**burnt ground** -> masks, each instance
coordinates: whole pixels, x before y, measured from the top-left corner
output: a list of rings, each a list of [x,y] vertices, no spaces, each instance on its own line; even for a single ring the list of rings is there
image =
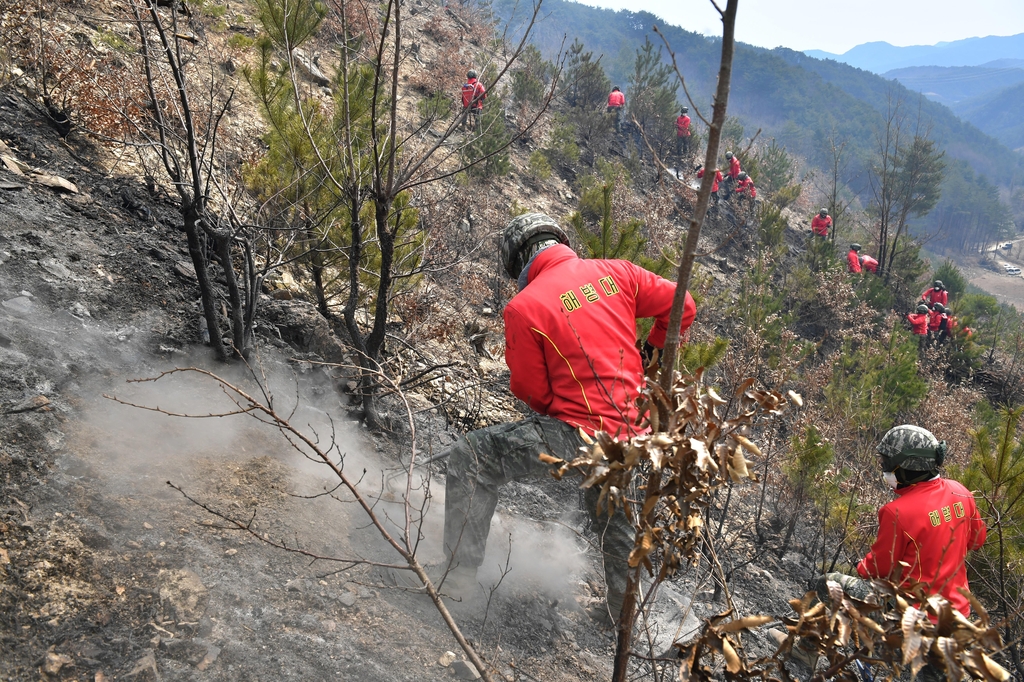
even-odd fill
[[[132,178],[104,175],[86,145],[66,146],[24,101],[0,92],[0,137],[21,161],[77,183],[79,193],[60,192],[0,168],[0,533],[0,679],[424,680],[456,678],[456,667],[438,661],[457,646],[427,598],[394,588],[378,569],[345,566],[289,553],[234,530],[166,485],[168,480],[224,515],[249,520],[260,537],[325,556],[396,561],[350,500],[310,496],[332,484],[273,431],[243,418],[200,420],[177,419],[116,404],[103,393],[179,411],[202,414],[224,408],[219,393],[193,376],[177,375],[152,385],[124,383],[174,366],[205,365],[252,389],[254,380],[242,368],[213,365],[199,340],[197,292],[171,202],[149,194]],[[601,581],[573,481],[512,484],[504,488],[481,581],[494,592],[452,607],[481,652],[512,679],[587,680],[608,678],[613,647],[612,633],[594,625],[582,609],[602,597]],[[309,361],[343,351],[306,303],[266,299],[259,358],[284,412],[300,402],[292,421],[325,437],[332,431],[350,471],[361,471],[369,492],[408,454],[408,431],[371,435],[347,411],[342,378]],[[801,594],[812,569],[799,555],[770,555],[736,571],[732,598],[740,612],[786,613],[788,598]],[[683,634],[726,607],[699,572],[690,572],[665,589],[659,608],[661,629],[684,623]],[[416,421],[420,449],[434,452],[456,436],[440,415],[427,410]],[[438,483],[423,529],[423,558],[438,550],[442,492]],[[749,652],[771,652],[763,631],[746,638]],[[402,518],[390,492],[377,507],[390,519]]]

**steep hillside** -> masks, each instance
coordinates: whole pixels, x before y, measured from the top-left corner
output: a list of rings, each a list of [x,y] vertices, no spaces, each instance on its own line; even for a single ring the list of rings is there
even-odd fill
[[[863,167],[872,150],[874,132],[881,122],[890,90],[914,108],[920,95],[879,76],[838,62],[813,59],[802,53],[782,48],[769,50],[739,44],[736,52],[729,113],[740,117],[751,135],[759,128],[815,164],[824,164],[824,142],[834,129],[840,138],[847,138],[855,156],[850,175],[850,181],[864,187]],[[603,55],[602,64],[614,82],[624,87],[633,69],[635,53],[657,23],[674,51],[697,104],[706,107],[713,87],[720,50],[718,41],[663,23],[650,13],[603,10],[563,0],[549,0],[544,3],[545,19],[535,30],[533,41],[549,56],[555,55],[566,35],[569,43],[577,37],[596,55]],[[940,146],[952,156],[966,160],[980,173],[990,173],[994,163],[1002,170],[992,181],[1007,185],[1024,176],[1024,159],[971,125],[958,119],[949,109],[927,100],[922,102],[922,113]],[[500,0],[494,8],[502,16],[512,16],[513,0]]]
[[[856,46],[841,55],[817,50],[807,50],[806,54],[814,58],[834,60],[877,73],[914,66],[974,66],[1005,58],[1018,59],[1024,52],[1024,33],[1011,36],[998,36],[976,37],[931,45],[923,45],[900,47],[884,42],[871,42]]]

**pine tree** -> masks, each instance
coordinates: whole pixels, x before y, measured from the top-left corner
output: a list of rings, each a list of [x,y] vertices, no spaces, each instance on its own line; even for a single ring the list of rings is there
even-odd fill
[[[599,60],[593,60],[593,52],[584,52],[584,44],[577,38],[569,48],[567,55],[564,79],[563,95],[570,106],[595,109],[604,107],[607,95],[610,89],[610,82]]]
[[[654,148],[660,154],[674,142],[674,126],[676,110],[676,93],[677,87],[673,70],[662,61],[660,47],[656,50],[654,44],[647,38],[643,47],[637,50],[633,73],[630,79],[628,89],[627,114],[629,120],[635,120]]]

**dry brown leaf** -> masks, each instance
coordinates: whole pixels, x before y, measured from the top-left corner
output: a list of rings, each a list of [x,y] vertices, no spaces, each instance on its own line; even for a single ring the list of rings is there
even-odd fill
[[[725,633],[761,626],[766,623],[776,620],[774,617],[763,615],[751,615],[727,622],[717,628],[718,632]]]
[[[722,653],[725,659],[727,670],[731,673],[738,673],[742,668],[741,663],[738,655],[727,638],[722,638]]]
[[[748,462],[744,457],[741,449],[737,448],[732,454],[729,465],[729,473],[733,482],[739,482],[749,477]]]
[[[539,456],[539,460],[545,464],[556,465],[560,466],[564,464],[564,460],[547,454],[542,452]]]
[[[649,527],[644,533],[639,544],[634,547],[629,556],[628,561],[628,565],[632,568],[639,566],[654,549],[653,535]]]
[[[741,447],[761,457],[762,454],[758,446],[744,436],[734,433],[730,435]]]
[[[802,396],[794,391],[789,390],[787,394],[790,400],[799,407],[803,407],[803,400]]]
[[[727,403],[727,401],[721,398],[716,391],[712,388],[708,388],[707,393],[708,398],[714,403],[719,405],[723,405]]]

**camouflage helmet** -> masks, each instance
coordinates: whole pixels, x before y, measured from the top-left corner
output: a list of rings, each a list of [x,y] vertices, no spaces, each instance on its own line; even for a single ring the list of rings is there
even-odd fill
[[[862,248],[860,244],[858,243],[852,243],[850,246],[851,250],[859,252]]]
[[[940,280],[935,280],[932,286],[936,289],[943,289],[944,285],[942,281]]]
[[[733,157],[734,156],[732,151],[726,151],[725,156],[726,159],[731,160]]]
[[[683,115],[688,114],[688,107],[682,107],[681,112]]]
[[[828,212],[827,208],[821,208],[819,212],[819,214],[823,217],[827,216]]]
[[[536,246],[548,241],[564,244],[569,244],[568,236],[552,217],[539,213],[526,213],[513,218],[506,227],[502,235],[501,250],[502,263],[508,275],[513,279],[517,279],[529,260],[531,247]]]
[[[471,69],[467,73],[467,79],[473,79],[478,77],[478,75],[476,71]]]
[[[930,312],[929,311],[929,307],[925,304],[922,303],[917,306],[916,311],[918,314],[922,314]]]
[[[748,174],[742,171],[737,175],[737,179],[742,180],[740,181],[745,180],[748,178]]]
[[[942,465],[946,452],[946,441],[938,441],[930,431],[914,425],[901,425],[890,429],[883,437],[875,450],[883,458],[883,470],[889,472],[901,468],[909,471],[926,472],[936,471]]]
[[[938,302],[936,302],[932,304],[932,310],[939,312],[946,312],[945,307],[942,303]]]

